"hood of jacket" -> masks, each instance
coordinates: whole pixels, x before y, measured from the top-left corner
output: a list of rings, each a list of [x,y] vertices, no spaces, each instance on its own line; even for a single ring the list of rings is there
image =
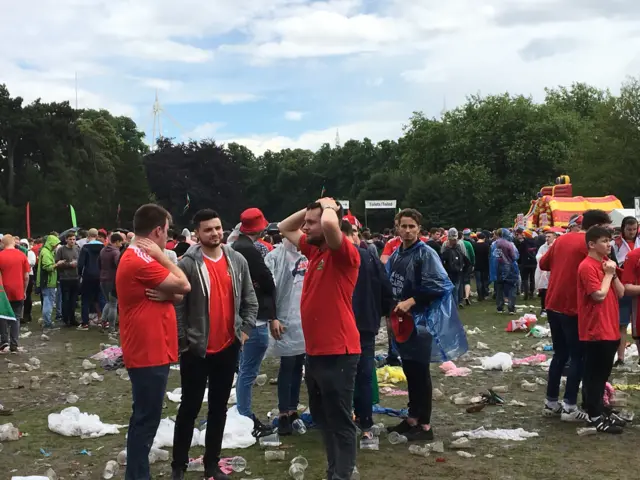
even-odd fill
[[[61,243],[57,236],[51,235],[49,235],[46,239],[46,240],[43,247],[41,247],[49,250],[49,251],[53,252],[57,246]]]

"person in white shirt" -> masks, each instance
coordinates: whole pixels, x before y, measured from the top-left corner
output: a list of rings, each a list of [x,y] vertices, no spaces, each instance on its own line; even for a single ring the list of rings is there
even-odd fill
[[[34,274],[34,270],[37,260],[35,253],[31,249],[31,245],[27,239],[21,239],[20,242],[28,251],[27,254],[29,264],[31,268],[29,275],[29,282],[27,287],[24,305],[23,315],[22,322],[31,322],[32,318],[32,300],[31,296],[35,279]]]

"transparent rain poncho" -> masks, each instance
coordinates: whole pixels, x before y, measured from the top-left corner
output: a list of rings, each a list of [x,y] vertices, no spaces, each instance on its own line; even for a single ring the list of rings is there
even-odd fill
[[[282,246],[275,249],[265,256],[265,263],[272,273],[276,288],[276,310],[280,323],[285,327],[281,340],[276,340],[270,335],[267,355],[275,357],[293,356],[305,353],[305,342],[301,322],[300,305],[304,278],[308,264],[307,258],[297,251],[297,247],[284,238]]]
[[[457,310],[457,303],[453,298],[453,286],[436,252],[422,242],[418,242],[407,250],[398,247],[387,263],[386,268],[392,286],[395,301],[401,301],[420,294],[425,294],[431,299],[425,307],[414,306],[411,311],[417,334],[402,345],[401,356],[415,360],[429,362],[442,362],[455,359],[468,351],[468,345],[466,335]],[[432,336],[431,358],[424,358],[424,350],[421,346],[420,338],[425,330]]]

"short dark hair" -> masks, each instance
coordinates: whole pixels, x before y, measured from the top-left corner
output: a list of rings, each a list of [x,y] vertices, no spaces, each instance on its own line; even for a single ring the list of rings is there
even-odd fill
[[[218,214],[215,210],[211,209],[201,209],[195,214],[193,218],[193,222],[195,229],[199,229],[201,222],[206,221],[217,218],[220,218]]]
[[[418,210],[411,208],[407,208],[400,211],[396,216],[396,220],[399,222],[400,219],[405,217],[413,219],[417,224],[417,225],[421,225],[422,219],[423,219],[422,215]]]
[[[313,210],[317,209],[322,208],[321,203],[316,201],[311,203],[306,206],[307,210]],[[342,206],[338,203],[339,210],[338,208],[337,215],[339,220],[341,220],[343,216],[343,210]]]
[[[486,235],[482,232],[478,232],[480,233],[477,233],[477,239],[482,240],[486,239]]]
[[[611,223],[611,219],[608,213],[602,210],[596,209],[592,209],[584,212],[582,216],[582,230],[588,231],[592,227],[596,225],[602,225]]]
[[[169,212],[161,206],[156,204],[145,204],[138,208],[134,215],[133,226],[133,230],[135,235],[147,236],[156,228],[160,227],[164,228],[167,222],[171,223],[171,216]]]
[[[76,237],[76,233],[73,231],[68,231],[65,236],[65,240],[72,237]]]
[[[186,242],[186,236],[181,234],[177,236],[177,240],[179,243],[184,242]]]
[[[342,220],[340,226],[341,232],[348,236],[349,236],[353,234],[353,227],[350,222],[346,220]]]
[[[106,240],[107,236],[107,233],[103,231],[98,231],[98,237],[105,238]]]
[[[628,217],[624,217],[621,224],[621,229],[623,229],[628,225],[638,224],[638,220],[635,217],[631,216],[626,216]]]
[[[429,232],[431,236],[432,235],[436,235],[434,234],[438,233],[439,229],[435,227],[432,227]]]
[[[604,238],[611,239],[611,232],[607,228],[599,226],[593,226],[586,232],[585,239],[588,248],[590,242],[597,242],[599,239]]]
[[[119,233],[112,233],[112,234],[110,237],[110,242],[112,243],[116,243],[120,241],[123,241],[122,235]]]
[[[272,237],[273,241],[273,245],[276,245],[282,243],[282,235],[278,233],[275,234],[274,233]]]
[[[390,228],[386,228],[384,229],[383,230],[383,235],[390,235],[391,231],[391,229]]]

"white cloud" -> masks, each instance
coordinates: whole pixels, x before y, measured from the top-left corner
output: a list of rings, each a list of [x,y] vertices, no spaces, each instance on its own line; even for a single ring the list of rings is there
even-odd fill
[[[287,111],[284,116],[286,120],[291,121],[298,121],[302,120],[302,119],[305,114],[304,112],[296,111]]]
[[[214,138],[217,136],[219,130],[225,126],[225,123],[219,122],[208,122],[200,125],[188,132],[183,135],[183,140],[198,140]]]

